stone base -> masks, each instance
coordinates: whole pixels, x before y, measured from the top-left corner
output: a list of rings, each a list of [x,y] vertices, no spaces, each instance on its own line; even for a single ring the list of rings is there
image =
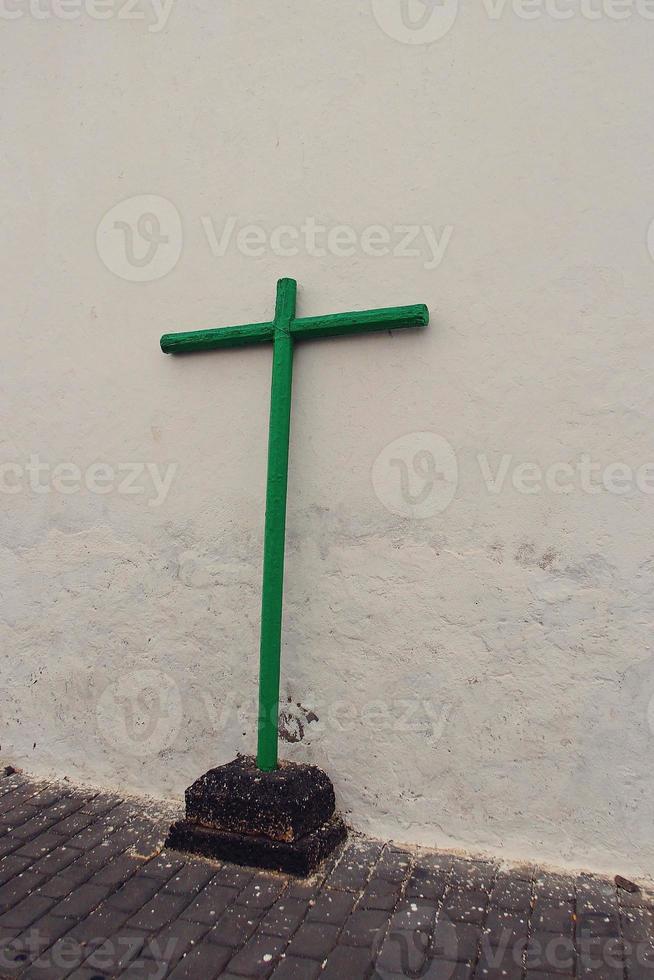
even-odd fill
[[[326,823],[334,813],[335,801],[333,786],[328,776],[316,766],[281,761],[278,769],[271,772],[263,772],[257,769],[255,759],[250,756],[238,756],[234,761],[208,771],[197,779],[186,791],[186,819],[214,829],[239,834],[262,836],[282,841],[292,841],[302,837]]]
[[[294,841],[282,841],[260,836],[242,834],[213,829],[188,820],[181,820],[172,825],[165,843],[166,847],[230,862],[305,876],[311,873],[347,836],[346,826],[339,816],[333,816],[327,822]]]
[[[335,798],[332,784],[328,776],[316,766],[282,761],[276,770],[269,772],[259,770],[253,757],[239,756],[234,761],[209,771],[194,782],[186,791],[186,818],[172,825],[165,846],[179,850],[241,864],[307,876],[347,835],[345,824],[335,813]]]

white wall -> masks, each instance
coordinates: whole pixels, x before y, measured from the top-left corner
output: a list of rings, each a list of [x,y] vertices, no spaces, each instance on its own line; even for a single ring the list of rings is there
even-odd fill
[[[261,348],[174,359],[158,352],[160,333],[269,318],[278,275],[298,278],[300,315],[418,302],[433,310],[428,331],[316,342],[296,354],[288,528],[283,697],[290,700],[288,758],[314,761],[329,771],[351,824],[379,836],[633,874],[652,873],[653,768],[652,553],[652,263],[646,239],[654,210],[651,120],[653,9],[591,0],[521,8],[469,1],[438,8],[422,29],[402,26],[396,1],[179,2],[170,9],[76,6],[5,0],[1,39],[4,144],[0,190],[7,247],[3,256],[1,689],[2,758],[29,769],[174,798],[201,772],[253,747],[270,350]],[[318,258],[299,230],[296,256],[280,256],[292,232],[267,241],[254,258],[235,234],[244,226],[301,228],[311,218],[329,228],[350,225],[359,237],[348,257],[338,230]],[[421,230],[410,255],[374,255],[373,225],[382,225],[395,249],[403,226],[424,226],[444,250],[439,264]],[[153,249],[136,234],[136,266],[125,252],[125,230],[145,212],[154,214],[168,240]],[[88,469],[95,463],[148,465],[128,494],[124,470]],[[237,228],[222,257],[215,243],[230,217]],[[156,507],[152,470],[173,482]],[[421,503],[410,509],[398,459]],[[444,479],[429,483],[431,460]]]

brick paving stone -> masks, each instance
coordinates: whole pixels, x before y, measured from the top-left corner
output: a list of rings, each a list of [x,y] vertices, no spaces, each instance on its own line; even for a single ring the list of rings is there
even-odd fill
[[[46,856],[34,862],[30,869],[42,875],[47,876],[56,874],[71,864],[80,856],[80,851],[64,846],[60,846],[56,850],[51,852]]]
[[[406,897],[436,901],[442,898],[449,884],[449,875],[444,872],[423,867],[415,867],[412,871],[406,885],[405,891]]]
[[[437,914],[437,907],[432,902],[419,902],[405,898],[399,903],[390,920],[390,925],[395,928],[433,931]],[[440,917],[450,926],[454,926],[443,912]]]
[[[130,848],[137,849],[141,856],[147,857],[160,850],[164,844],[168,827],[156,827],[149,823],[146,828],[141,828],[137,822],[131,821],[124,825],[119,832]]]
[[[86,877],[79,881],[74,877],[62,873],[51,878],[38,887],[38,893],[49,898],[57,899],[61,900],[67,897],[78,887],[86,881]]]
[[[235,889],[239,891],[243,890],[254,878],[254,873],[251,869],[230,865],[224,865],[217,869],[213,880],[216,884]]]
[[[621,923],[622,935],[629,941],[636,942],[647,939],[654,934],[654,914],[651,910],[642,908],[625,909],[621,913]]]
[[[285,898],[302,900],[308,902],[314,899],[320,891],[323,885],[325,879],[332,869],[330,868],[325,874],[313,875],[305,879],[299,878],[293,879],[289,879],[285,892]]]
[[[285,955],[272,973],[272,980],[315,980],[321,974],[321,963],[309,960],[303,958]]]
[[[8,975],[20,974],[46,954],[48,949],[71,927],[71,923],[59,919],[59,928],[46,932],[40,929],[29,930],[16,938],[11,945],[2,951],[0,963],[7,971]],[[13,965],[13,969],[9,969],[9,964]]]
[[[434,959],[431,964],[430,968],[423,980],[469,980],[473,975],[473,969],[469,965],[462,963],[455,963]]]
[[[526,942],[529,928],[528,917],[525,913],[506,911],[502,909],[490,908],[484,926],[484,935],[492,947],[507,945],[513,947],[517,945],[524,946]]]
[[[358,903],[358,908],[363,909],[372,909],[392,911],[398,903],[402,889],[401,884],[394,883],[382,878],[372,878],[368,883],[365,888]]]
[[[96,948],[123,928],[128,914],[106,905],[98,908],[90,915],[76,922],[69,934],[70,938],[81,945]],[[38,929],[39,922],[35,925]]]
[[[605,880],[593,875],[581,875],[575,879],[576,902],[579,907],[584,906],[587,912],[603,912],[605,908],[614,909],[618,899],[617,889],[614,882]]]
[[[482,941],[478,960],[474,976],[497,980],[502,976],[509,980],[521,980],[523,972],[522,958],[522,950],[513,946],[498,948],[491,947]]]
[[[21,939],[40,952],[46,949],[77,925],[76,921],[52,915],[49,911],[33,923],[29,929],[21,933]]]
[[[346,946],[338,945],[332,952],[320,976],[322,980],[340,980],[369,977],[373,968],[373,957],[369,949],[362,947]]]
[[[625,908],[633,908],[637,907],[654,908],[654,898],[650,895],[640,891],[634,893],[621,890],[617,893],[620,907]]]
[[[86,801],[81,809],[85,812],[91,813],[96,817],[100,817],[105,815],[116,807],[122,802],[119,797],[113,795],[103,794],[99,794]]]
[[[110,976],[114,975],[125,969],[136,957],[140,955],[149,937],[129,931],[124,931],[119,929],[117,933],[105,939],[98,945],[92,943],[95,947],[84,962],[84,966],[93,968],[100,973],[104,973]]]
[[[45,815],[37,813],[30,820],[15,827],[11,831],[12,836],[20,841],[20,846],[24,846],[33,839],[49,830],[57,822],[55,816],[45,814]],[[61,842],[62,838],[54,834],[54,840]]]
[[[115,835],[112,835],[105,840],[86,850],[79,858],[79,863],[89,868],[92,873],[105,866],[110,859],[121,855],[126,851],[125,842],[122,838],[122,832],[118,831]]]
[[[590,968],[582,967],[578,962],[576,976],[580,980],[624,980],[625,973],[623,964],[612,966],[604,965],[588,967]],[[651,977],[651,969],[647,975]]]
[[[109,890],[106,886],[91,885],[87,883],[75,888],[70,895],[55,906],[52,911],[54,915],[59,915],[69,918],[81,918],[86,916],[94,909],[107,897]]]
[[[211,883],[202,890],[197,897],[183,911],[181,917],[208,925],[214,925],[223,913],[235,900],[238,894],[235,889]]]
[[[38,957],[21,976],[21,980],[59,980],[75,969],[80,967],[86,955],[86,951],[74,937],[65,936]]]
[[[376,967],[371,980],[407,980],[411,976],[419,974],[420,980],[470,980],[473,974],[473,967],[467,964],[433,958],[428,956],[419,970],[407,973],[403,970],[395,972],[382,968],[380,973]]]
[[[626,975],[629,980],[646,980],[652,976],[652,967],[635,962],[633,963],[628,960],[626,963]]]
[[[20,839],[11,837],[9,834],[7,836],[0,838],[0,858],[13,853],[17,848],[21,846],[22,842]]]
[[[534,929],[545,932],[558,933],[567,936],[572,935],[574,924],[574,907],[571,903],[563,902],[551,905],[540,901],[536,903],[532,915],[531,922]]]
[[[148,903],[162,886],[162,880],[157,878],[147,877],[139,873],[130,879],[116,891],[108,896],[107,903],[115,908],[134,913]]]
[[[10,880],[0,887],[0,912],[5,912],[15,905],[21,900],[36,890],[44,881],[43,877],[28,870],[29,871],[19,872],[17,876]]]
[[[457,887],[449,892],[443,904],[443,911],[452,921],[468,922],[479,925],[484,922],[489,899],[488,893],[479,889],[461,889]]]
[[[493,889],[497,874],[497,866],[490,862],[470,861],[462,861],[457,859],[453,863],[451,876],[452,882],[458,888],[478,890],[482,889],[489,892]]]
[[[39,815],[39,810],[27,804],[22,804],[4,812],[0,820],[0,831],[6,832],[17,828]]]
[[[500,873],[495,882],[491,895],[491,905],[509,911],[527,912],[530,908],[532,900],[532,894],[531,882],[522,880],[505,873]]]
[[[187,895],[196,894],[204,888],[215,875],[215,869],[202,863],[194,863],[183,866],[168,879],[163,889],[164,893]]]
[[[286,883],[284,879],[276,878],[268,880],[260,876],[256,876],[238,895],[238,904],[245,905],[255,908],[268,909],[277,901],[284,889]]]
[[[60,837],[53,833],[50,832],[46,833],[40,833],[35,837],[25,843],[13,853],[20,858],[28,858],[35,861],[45,856],[61,845],[62,841]]]
[[[359,847],[355,849],[346,847],[338,863],[326,880],[326,886],[358,893],[366,884],[372,873],[376,860],[375,852],[369,852]]]
[[[81,809],[59,821],[54,825],[53,829],[56,834],[71,838],[94,822],[94,815],[87,813]]]
[[[154,897],[151,902],[144,906],[136,915],[129,919],[127,925],[136,930],[140,929],[149,931],[158,930],[169,924],[174,919],[178,917],[188,904],[189,900],[188,896],[168,895],[159,892]]]
[[[92,822],[84,829],[67,839],[67,846],[74,847],[81,851],[87,851],[113,838],[124,840],[124,850],[133,842],[132,836],[122,827],[114,825],[111,819],[112,813],[100,820]]]
[[[165,965],[157,962],[148,957],[138,957],[127,966],[125,971],[121,974],[121,978],[128,978],[131,980],[160,980],[166,975],[170,976],[170,973],[166,974]],[[197,980],[201,977],[205,977],[203,973],[196,974]],[[209,979],[211,975],[208,971],[206,975]]]
[[[351,913],[357,896],[349,892],[332,889],[327,889],[318,895],[309,908],[306,917],[308,921],[320,921],[338,925],[343,925]]]
[[[578,894],[576,902],[576,912],[578,916],[589,915],[598,915],[615,916],[619,914],[620,910],[615,892],[611,895],[596,892],[592,893],[586,893]]]
[[[59,821],[67,816],[80,810],[88,801],[86,797],[77,793],[71,791],[66,793],[57,801],[52,806],[48,807],[48,816],[56,815]]]
[[[3,777],[0,781],[0,797],[3,801],[11,801],[15,793],[19,790],[21,786],[30,786],[32,796],[37,792],[36,785],[26,779],[19,780],[16,776],[12,777]],[[14,805],[10,803],[8,805]]]
[[[370,949],[380,938],[388,927],[390,916],[388,912],[373,910],[355,910],[345,922],[339,943],[343,945],[364,947]]]
[[[233,973],[247,977],[267,977],[272,973],[286,944],[286,940],[279,937],[257,933],[248,940],[245,944],[229,961],[229,971]]]
[[[78,856],[71,864],[67,865],[57,877],[66,881],[69,887],[71,893],[89,881],[93,873],[93,868],[89,868]]]
[[[210,944],[197,946],[183,958],[169,975],[170,980],[212,980],[222,974],[223,968],[228,961],[233,951],[229,949]],[[133,977],[137,978],[139,975],[135,973]]]
[[[534,883],[534,895],[536,899],[551,903],[562,901],[574,901],[575,897],[575,888],[573,879],[548,873],[543,873],[536,876]]]
[[[388,973],[410,976],[421,976],[429,969],[431,958],[431,933],[426,929],[414,929],[398,927],[391,924],[387,933],[379,947],[376,959],[376,970],[383,976]]]
[[[33,960],[29,953],[24,950],[19,946],[15,949],[9,948],[0,954],[0,967],[3,971],[3,977],[11,977],[23,975],[25,970],[29,968]]]
[[[34,863],[32,859],[25,857],[17,857],[14,853],[0,860],[0,887],[23,872]]]
[[[297,899],[288,899],[284,896],[270,908],[261,919],[259,927],[262,932],[289,938],[296,930],[307,915],[308,907],[307,902]]]
[[[146,956],[158,962],[165,963],[171,968],[195,945],[203,941],[207,933],[206,925],[178,919],[154,935],[148,936],[143,947],[142,956]]]
[[[87,961],[85,965],[107,965],[109,975],[114,975],[122,969],[130,969],[130,974],[151,975],[155,967],[159,967],[159,976],[162,977],[175,968],[184,955],[190,952],[202,937],[203,932],[202,927],[188,921],[184,930],[166,931],[156,936],[151,936],[143,942],[127,933],[122,937],[115,938],[108,941],[106,949],[98,949]]]
[[[408,877],[410,872],[411,862],[410,855],[406,852],[396,850],[390,847],[386,847],[383,851],[374,869],[375,877],[383,879],[398,884],[403,883]]]
[[[576,957],[574,944],[571,937],[536,931],[530,934],[526,955],[526,965],[528,970],[532,970],[556,973],[573,974]]]
[[[344,858],[334,869],[327,879],[326,884],[328,888],[337,888],[343,891],[359,892],[366,884],[372,872],[372,866],[347,862]]]
[[[113,886],[118,887],[124,883],[141,869],[143,865],[142,861],[129,854],[121,854],[113,859],[93,873],[93,875],[90,880],[93,884]]]
[[[183,868],[184,864],[184,860],[169,852],[163,852],[144,864],[141,871],[142,875],[148,878],[163,880],[167,882]]]
[[[317,960],[321,962],[325,959],[336,944],[341,930],[339,926],[315,922],[304,922],[292,938],[288,947],[289,954]]]
[[[351,836],[348,841],[334,857],[334,866],[344,858],[351,862],[356,862],[370,866],[374,865],[379,859],[385,847],[390,846],[381,842],[368,840],[362,837]]]
[[[477,959],[477,953],[482,934],[480,927],[467,923],[450,923],[454,931],[454,940],[451,940],[449,928],[445,933],[443,944],[443,956],[448,959],[455,959],[460,962],[471,962]],[[454,947],[454,954],[450,956],[450,946]]]
[[[263,915],[262,910],[252,909],[242,906],[235,906],[227,909],[207,934],[207,941],[223,946],[239,947],[249,939],[258,928]]]
[[[577,932],[580,936],[607,938],[620,936],[620,921],[617,912],[614,914],[606,915],[582,914],[578,916],[576,928]]]
[[[0,944],[6,941],[14,938],[21,933],[18,930],[0,927]]]
[[[142,951],[152,937],[146,936],[142,932],[136,932],[121,927],[113,935],[107,938],[93,950],[83,964],[109,976],[117,975],[135,959],[141,955]],[[165,943],[160,949],[166,950]]]
[[[30,894],[11,909],[0,916],[0,925],[4,927],[21,929],[26,929],[39,918],[44,915],[55,905],[55,900],[34,894]]]
[[[431,851],[424,848],[415,848],[415,867],[424,869],[432,873],[439,873],[450,877],[455,857],[450,854]]]

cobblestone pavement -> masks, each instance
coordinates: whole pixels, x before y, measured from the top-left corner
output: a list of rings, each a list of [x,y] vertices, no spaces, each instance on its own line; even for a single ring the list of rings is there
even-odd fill
[[[569,976],[630,980],[654,976],[654,898],[617,889],[613,883],[595,876],[558,876],[532,867],[504,868],[492,863],[354,838],[313,877],[306,881],[161,851],[170,815],[150,817],[145,804],[14,775],[0,777],[0,976],[45,980],[106,978],[196,978],[200,980],[272,977],[276,980],[359,980],[502,978],[536,980]]]

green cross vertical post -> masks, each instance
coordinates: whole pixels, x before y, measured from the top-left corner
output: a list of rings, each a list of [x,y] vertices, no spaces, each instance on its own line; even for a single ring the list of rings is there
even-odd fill
[[[278,281],[274,321],[239,326],[163,335],[160,348],[166,353],[187,353],[273,341],[273,351],[264,547],[261,623],[257,767],[269,773],[278,767],[278,724],[286,512],[293,358],[294,340],[326,337],[427,326],[430,313],[424,304],[304,318],[295,318],[297,283],[290,278]]]
[[[293,279],[283,279],[278,282],[274,329],[267,479],[260,640],[259,707],[257,766],[263,771],[272,771],[278,767],[278,705],[279,699],[286,513],[293,356],[293,341],[290,330],[291,323],[295,316],[297,285]]]

